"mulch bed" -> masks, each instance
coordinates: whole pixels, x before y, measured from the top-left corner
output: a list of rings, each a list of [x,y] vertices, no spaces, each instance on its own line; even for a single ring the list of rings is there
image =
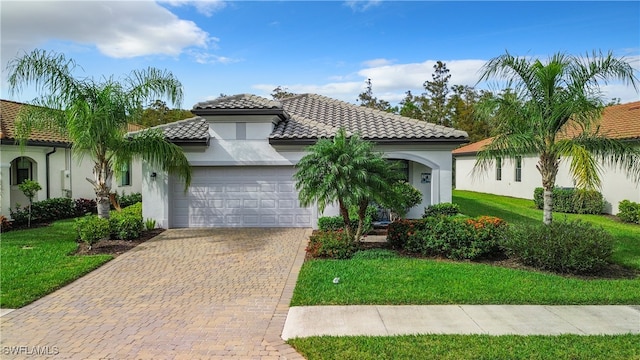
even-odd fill
[[[128,240],[101,240],[94,244],[90,250],[86,243],[82,242],[78,243],[78,247],[74,255],[100,255],[102,254],[111,255],[115,257],[122,254],[151,239],[165,231],[165,229],[156,229],[144,231],[138,239]]]

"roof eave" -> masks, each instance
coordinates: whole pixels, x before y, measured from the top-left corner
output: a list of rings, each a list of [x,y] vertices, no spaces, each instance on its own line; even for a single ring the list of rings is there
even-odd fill
[[[290,118],[283,109],[270,108],[262,109],[229,109],[205,108],[203,109],[192,109],[191,112],[197,116],[216,115],[275,115],[279,117],[283,120]]]
[[[210,142],[210,138],[206,138],[208,139],[166,139],[170,142],[176,145],[181,146],[209,146]]]
[[[27,140],[25,144],[27,146],[53,147],[58,147],[71,148],[72,144],[68,142],[45,141]],[[7,138],[2,138],[0,141],[0,145],[19,145],[19,141],[15,139]]]
[[[369,141],[379,145],[404,145],[427,144],[461,144],[468,143],[468,139],[464,138],[440,138],[418,139],[386,139],[364,138],[364,140]],[[269,141],[270,145],[314,145],[318,140],[318,138],[297,138],[293,139],[279,138],[270,138]]]

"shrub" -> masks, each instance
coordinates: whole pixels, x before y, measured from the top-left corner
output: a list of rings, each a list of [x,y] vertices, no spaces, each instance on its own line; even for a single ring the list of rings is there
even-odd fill
[[[629,223],[640,223],[640,204],[638,203],[632,202],[628,200],[624,200],[619,203],[619,212],[617,216],[621,221]]]
[[[391,212],[399,217],[404,217],[409,210],[422,202],[422,193],[406,181],[399,181],[392,186],[392,196],[388,197],[385,202],[381,204],[382,207],[390,210]]]
[[[341,215],[337,215],[335,216],[326,216],[318,218],[318,229],[324,231],[329,231],[331,230],[336,231],[344,228],[344,221]],[[373,219],[377,213],[377,208],[374,206],[367,206],[363,227],[363,234],[367,234],[372,228]],[[358,208],[354,206],[349,208],[350,226],[352,230],[357,229],[359,219],[358,218]]]
[[[352,259],[365,260],[397,258],[398,254],[394,251],[386,249],[369,249],[367,250],[359,250],[353,255]]]
[[[613,250],[613,237],[601,227],[596,227],[588,223],[578,220],[570,222],[556,221],[549,225],[542,224],[514,227],[502,243],[507,254],[520,260],[523,264],[532,266],[539,269],[565,273],[593,273],[598,271],[606,265]]]
[[[142,197],[141,193],[132,193],[128,195],[123,192],[120,196],[116,191],[115,196],[116,200],[120,206],[121,208],[125,208],[142,201]]]
[[[306,250],[309,255],[314,258],[322,258],[345,259],[350,258],[356,250],[356,246],[342,229],[337,231],[317,231],[311,236]]]
[[[69,198],[54,198],[36,202],[31,205],[31,223],[40,223],[63,219],[71,218],[76,216],[75,207],[73,200]],[[21,225],[26,224],[28,221],[29,212],[28,208],[21,208],[18,204],[15,211],[10,209],[11,216],[14,220],[14,224]]]
[[[83,216],[87,214],[97,214],[97,205],[95,200],[91,199],[79,198],[74,201],[75,216]]]
[[[76,219],[74,226],[80,240],[88,244],[90,248],[95,243],[101,239],[108,237],[110,233],[110,227],[109,220],[101,218],[95,215],[87,215]]]
[[[405,247],[406,251],[433,256],[440,256],[456,260],[467,259],[475,259],[495,255],[500,252],[500,244],[506,236],[507,224],[501,219],[493,217],[483,216],[476,218],[467,218],[439,216],[437,217],[428,217],[423,228],[409,235]]]
[[[424,210],[423,218],[436,216],[454,216],[460,213],[459,207],[457,204],[449,203],[441,203],[439,204],[431,205]]]
[[[138,238],[143,229],[142,208],[142,203],[137,203],[124,209],[120,212],[114,211],[111,212],[109,222],[111,237],[116,239],[125,240],[129,240]]]
[[[565,188],[555,187],[552,192],[553,200],[553,211],[567,213],[590,214],[601,214],[604,206],[604,201],[601,193],[594,191],[570,188]],[[544,204],[543,193],[543,188],[539,187],[534,190],[534,203],[538,209],[542,209]]]
[[[408,239],[410,235],[419,230],[423,229],[425,224],[425,220],[403,219],[399,219],[389,224],[387,231],[387,241],[393,248],[400,249],[404,249],[406,245]]]

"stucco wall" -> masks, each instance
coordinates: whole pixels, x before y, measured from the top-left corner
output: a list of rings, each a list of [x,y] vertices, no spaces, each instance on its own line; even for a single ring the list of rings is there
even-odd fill
[[[28,146],[23,149],[14,145],[0,145],[0,215],[10,216],[10,208],[15,209],[16,203],[27,206],[28,200],[16,185],[10,185],[10,163],[16,158],[23,156],[30,158],[35,164],[33,172],[34,178],[43,188],[34,196],[34,201],[39,201],[47,198],[47,187],[46,154],[53,151],[54,147],[46,147]],[[93,162],[89,157],[85,157],[80,161],[71,155],[71,150],[63,147],[57,147],[49,157],[49,198],[55,198],[69,196],[73,198],[96,198],[92,185],[85,179],[93,177],[92,172]],[[135,160],[132,164],[132,185],[120,187],[114,178],[113,191],[124,192],[128,194],[142,191],[142,166],[140,160]]]
[[[272,116],[264,116],[261,123],[259,117],[240,118],[233,117],[210,120],[210,133],[211,137],[210,146],[184,147],[185,153],[192,166],[293,166],[305,155],[305,149],[301,146],[271,146],[268,141],[268,136],[272,130]],[[451,201],[451,190],[452,162],[451,151],[454,145],[383,145],[375,149],[384,153],[386,157],[410,160],[410,178],[414,186],[423,192],[423,203],[411,210],[407,217],[418,218],[422,216],[425,207],[431,204]],[[170,176],[143,164],[143,217],[155,219],[160,226],[168,227],[170,217],[169,190]],[[336,206],[328,206],[322,215],[315,212],[319,216],[334,215],[338,213]],[[430,182],[426,183],[421,182],[423,172],[430,174]],[[150,180],[149,175],[152,171],[157,173],[156,179]]]
[[[515,163],[508,159],[503,159],[502,172],[502,181],[496,180],[496,169],[495,162],[486,172],[473,174],[473,169],[476,159],[474,155],[456,156],[456,189],[467,190],[528,199],[533,199],[534,188],[542,186],[541,176],[535,166],[539,158],[532,156],[524,157],[522,165],[522,182],[515,182]],[[622,200],[626,199],[636,202],[640,202],[640,186],[619,169],[608,167],[603,167],[601,173],[602,188],[600,190],[605,200],[605,213],[616,214],[618,210],[618,203]],[[575,183],[569,173],[569,160],[563,159],[560,164],[555,186],[564,187],[574,187]]]

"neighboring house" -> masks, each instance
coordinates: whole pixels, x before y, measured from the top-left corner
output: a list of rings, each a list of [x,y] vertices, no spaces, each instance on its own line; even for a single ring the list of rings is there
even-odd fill
[[[92,178],[93,161],[88,157],[84,157],[80,164],[72,154],[72,145],[67,138],[51,131],[33,131],[22,149],[18,144],[15,137],[15,120],[20,110],[26,104],[5,100],[0,100],[0,215],[10,217],[10,208],[15,209],[18,203],[23,206],[28,205],[28,200],[17,186],[25,179],[36,180],[43,188],[34,196],[34,201],[60,197],[83,198],[95,199],[93,187],[85,178]],[[140,161],[134,161],[124,175],[114,180],[113,191],[130,193],[141,192],[141,166]],[[128,131],[141,130],[138,125],[130,125]]]
[[[183,182],[143,163],[143,217],[155,219],[161,227],[316,227],[319,214],[317,206],[306,208],[300,206],[294,180],[295,165],[305,154],[305,148],[323,137],[332,137],[341,126],[351,133],[358,132],[363,138],[374,142],[386,158],[400,160],[407,180],[423,193],[423,203],[409,211],[408,217],[420,218],[426,205],[451,201],[452,150],[468,140],[466,132],[411,119],[313,94],[303,94],[276,101],[248,94],[241,94],[196,104],[192,111],[198,117],[156,127],[163,130],[169,140],[183,147],[193,169],[192,184],[185,193]],[[327,215],[338,214],[335,207],[324,210]]]
[[[457,189],[474,191],[529,199],[533,199],[534,188],[542,186],[541,176],[536,167],[538,160],[538,155],[533,155],[524,156],[518,159],[501,159],[501,161],[494,161],[493,168],[483,173],[472,175],[473,168],[476,161],[476,153],[492,140],[490,138],[458,148],[453,151],[456,165],[456,176],[455,183]],[[640,147],[640,101],[625,104],[610,106],[605,109],[598,124],[600,133],[611,138],[628,141]],[[600,174],[602,185],[600,190],[605,200],[605,212],[611,214],[617,214],[619,202],[626,199],[636,202],[640,202],[640,185],[620,169],[602,166]],[[562,158],[556,181],[556,187],[574,187],[575,183],[569,172],[569,162]]]

